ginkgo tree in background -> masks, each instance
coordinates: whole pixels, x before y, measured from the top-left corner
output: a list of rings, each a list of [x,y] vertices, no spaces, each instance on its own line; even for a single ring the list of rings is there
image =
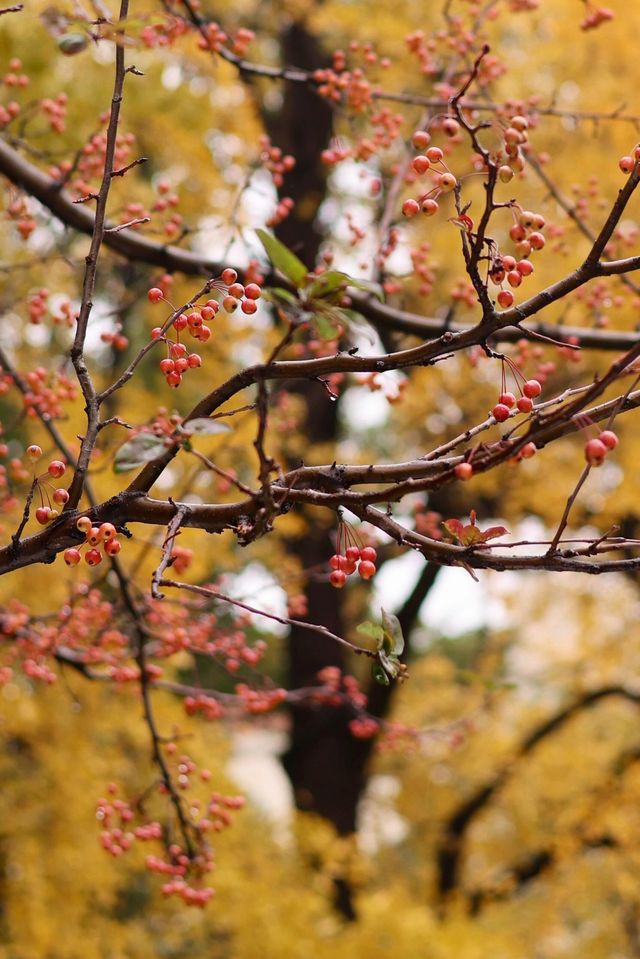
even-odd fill
[[[175,713],[221,724],[289,709],[291,741],[284,762],[300,809],[317,812],[345,838],[353,834],[375,743],[418,748],[428,731],[454,749],[508,691],[506,658],[473,661],[480,677],[458,715],[449,701],[397,723],[388,717],[392,695],[407,673],[406,654],[423,600],[445,565],[465,577],[538,571],[554,594],[577,577],[594,583],[601,602],[640,566],[633,480],[637,449],[633,429],[639,398],[637,203],[640,151],[622,82],[586,73],[591,57],[626,41],[627,27],[607,9],[569,2],[562,25],[538,2],[447,3],[416,30],[408,6],[397,21],[379,9],[363,24],[361,6],[299,10],[295,5],[239,9],[231,15],[184,0],[139,11],[101,5],[4,9],[0,166],[4,186],[2,327],[0,331],[4,598],[0,674],[8,703],[25,690],[82,677],[143,716],[151,768],[135,782],[96,784],[97,816],[106,853],[143,862],[167,898],[202,907],[212,898],[213,836],[233,823],[244,801],[195,758]],[[437,866],[431,880],[443,904],[458,892],[466,832],[506,782],[506,769],[487,768],[426,844]],[[518,743],[522,757],[584,709],[612,700],[637,705],[631,676],[614,670],[608,679],[577,688]],[[368,602],[378,568],[409,550],[423,558],[420,575],[396,613]],[[251,570],[266,571],[289,603],[277,610],[234,587]],[[345,916],[355,918],[353,875],[340,861],[332,871],[334,900]],[[464,891],[474,909],[496,890],[479,886]],[[358,411],[375,404],[378,427],[361,428]],[[273,621],[289,630],[286,652],[268,630]],[[568,37],[578,52],[573,65],[560,52]],[[530,516],[539,517],[540,537],[525,533]],[[603,829],[592,841],[608,848],[611,832]],[[506,878],[514,885],[525,866],[516,864]]]

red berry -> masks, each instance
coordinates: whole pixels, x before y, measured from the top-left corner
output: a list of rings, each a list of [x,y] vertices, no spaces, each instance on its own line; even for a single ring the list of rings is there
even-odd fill
[[[76,523],[76,528],[81,532],[86,535],[92,527],[91,519],[87,516],[81,516]]]
[[[600,433],[598,439],[606,446],[608,450],[612,450],[618,445],[619,441],[618,437],[613,431],[609,430],[605,430]]]
[[[42,450],[40,446],[36,445],[32,445],[27,448],[26,453],[27,457],[34,462],[38,460],[42,455]]]
[[[514,269],[514,270],[508,272],[506,277],[507,281],[511,287],[516,288],[520,286],[522,282],[522,277],[521,273]]]
[[[221,275],[221,279],[224,285],[228,286],[234,283],[237,279],[237,273],[234,269],[230,268],[226,268]]]
[[[228,288],[228,295],[232,296],[238,299],[242,298],[244,296],[245,290],[244,286],[239,283],[232,283]]]
[[[517,262],[516,266],[516,270],[524,277],[528,276],[532,274],[534,270],[534,268],[530,261],[526,259],[522,259]]]
[[[182,378],[180,374],[176,372],[171,372],[166,376],[166,381],[169,386],[173,388],[176,388],[181,384]]]
[[[633,170],[635,165],[635,160],[630,156],[626,155],[621,157],[618,164],[621,171],[626,174],[630,174]]]
[[[88,550],[85,554],[85,562],[90,566],[96,566],[102,562],[102,556],[99,550],[93,549]]]
[[[517,403],[517,407],[520,413],[529,413],[533,408],[533,402],[531,398],[524,396],[518,399]]]
[[[196,368],[202,366],[202,360],[199,354],[195,353],[191,353],[187,358],[187,363],[190,368]]]
[[[545,238],[542,233],[538,232],[533,232],[529,235],[528,240],[532,249],[538,251],[544,247],[545,243]]]
[[[116,537],[117,533],[116,528],[112,523],[107,522],[100,525],[99,531],[103,540],[108,541],[112,540]]]
[[[529,442],[521,449],[520,454],[523,458],[530,458],[535,455],[536,451],[536,447],[534,442]]]
[[[161,327],[157,327],[152,329],[151,334],[151,338],[155,340],[159,338],[162,334],[162,329]]]
[[[345,584],[347,576],[342,570],[334,570],[331,574],[329,578],[332,585],[336,588],[342,588]]]
[[[412,162],[412,166],[414,170],[417,174],[421,175],[425,173],[429,170],[431,164],[427,156],[419,155],[414,158]]]
[[[52,497],[54,502],[60,505],[64,505],[68,502],[69,498],[69,494],[66,489],[61,488],[55,490]]]
[[[183,374],[189,367],[188,359],[185,357],[181,357],[175,361],[175,372],[179,374]]]
[[[163,291],[159,288],[151,288],[148,292],[148,298],[151,303],[156,303],[163,299]]]
[[[362,553],[359,547],[355,546],[351,546],[346,549],[346,558],[351,561],[358,561],[362,557]]]
[[[63,462],[58,460],[53,460],[49,465],[47,469],[48,473],[53,477],[57,479],[61,477],[65,473],[66,467]]]
[[[539,381],[535,379],[532,379],[525,382],[522,389],[525,396],[531,398],[536,398],[542,393],[542,387]]]
[[[173,360],[168,358],[166,358],[160,361],[159,367],[161,371],[165,376],[175,370],[175,364]]]
[[[376,567],[374,563],[370,561],[362,560],[359,565],[358,571],[361,578],[367,580],[371,578],[375,575]]]
[[[256,300],[260,298],[261,294],[261,289],[258,285],[254,283],[249,283],[245,288],[245,297],[251,300]]]
[[[335,554],[330,557],[329,565],[332,570],[341,570],[342,562],[344,558],[341,554]]]
[[[78,565],[81,559],[80,551],[76,548],[69,548],[64,551],[63,555],[64,561],[68,567],[72,567]]]
[[[465,481],[471,478],[473,474],[473,468],[471,463],[467,462],[463,462],[456,465],[454,469],[454,472],[457,478],[463,481]]]
[[[416,130],[412,137],[412,144],[415,149],[422,150],[428,146],[431,140],[430,134],[426,131],[422,130]]]
[[[415,216],[420,210],[420,206],[415,199],[408,199],[403,202],[402,208],[402,212],[404,216],[409,218]]]
[[[507,420],[510,415],[510,411],[508,406],[499,402],[492,410],[491,412],[497,422],[503,422]]]
[[[223,309],[228,313],[232,313],[237,309],[238,305],[238,301],[235,297],[231,296],[226,296],[222,302]]]
[[[367,562],[375,563],[377,558],[377,554],[376,549],[370,546],[366,546],[360,550],[360,560]]]
[[[251,315],[255,314],[258,308],[256,301],[252,299],[246,299],[241,302],[241,311],[247,315]]]
[[[50,520],[50,515],[51,511],[49,507],[41,506],[36,509],[35,513],[36,521],[42,525],[46,525]]]
[[[514,406],[516,402],[516,398],[514,394],[510,392],[502,392],[499,397],[499,403],[505,405],[510,408]]]
[[[607,446],[599,439],[590,439],[585,445],[584,451],[587,462],[590,466],[600,466],[604,460],[607,452]]]
[[[104,548],[106,553],[110,556],[115,556],[120,552],[121,548],[121,543],[116,539],[109,539],[105,544]]]
[[[439,208],[438,202],[431,198],[427,198],[422,202],[421,209],[424,214],[428,216],[434,215],[438,212]]]
[[[430,147],[426,152],[427,159],[432,163],[440,162],[443,158],[443,152],[440,148],[436,147]]]
[[[512,293],[508,290],[501,290],[498,294],[497,299],[498,303],[503,309],[507,309],[513,305],[515,299]]]

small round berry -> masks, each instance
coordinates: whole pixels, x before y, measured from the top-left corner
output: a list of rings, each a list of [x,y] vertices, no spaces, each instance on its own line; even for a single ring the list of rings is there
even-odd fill
[[[106,542],[112,540],[116,537],[117,533],[115,526],[112,523],[106,522],[101,524],[99,528],[102,538]]]
[[[518,399],[517,404],[517,408],[519,412],[524,413],[528,413],[532,411],[533,407],[533,401],[530,397],[523,396]]]
[[[416,200],[412,198],[408,198],[410,199],[405,200],[402,206],[402,212],[404,216],[409,218],[415,216],[420,210],[420,206]]]
[[[522,275],[517,270],[513,270],[508,273],[506,278],[508,282],[511,287],[516,288],[520,286],[522,282]]]
[[[245,297],[251,300],[256,300],[260,298],[262,292],[260,286],[254,283],[249,283],[245,288]]]
[[[185,357],[179,357],[175,362],[175,372],[179,374],[183,374],[189,367],[188,359]]]
[[[228,295],[232,296],[238,299],[244,296],[245,290],[244,286],[239,283],[232,283],[228,288]]]
[[[121,548],[121,543],[116,539],[109,539],[105,544],[104,548],[107,555],[111,556],[115,556],[120,552]]]
[[[160,361],[159,367],[161,371],[165,376],[168,374],[173,372],[175,368],[175,364],[173,360],[169,358],[166,358]]]
[[[76,548],[69,548],[64,551],[63,556],[65,564],[70,567],[77,566],[81,560],[81,556],[80,551]]]
[[[613,431],[609,430],[603,430],[599,435],[598,439],[606,446],[608,450],[613,450],[617,446],[619,442],[619,438]]]
[[[421,207],[422,212],[426,215],[429,216],[435,215],[438,212],[439,208],[437,201],[431,198],[427,198],[422,202]]]
[[[429,170],[431,164],[427,156],[419,155],[414,158],[412,162],[412,166],[414,170],[417,174],[421,175],[425,173]]]
[[[55,490],[52,497],[54,502],[59,505],[64,505],[68,502],[69,498],[69,494],[67,490],[63,488],[60,488]]]
[[[520,453],[521,457],[526,459],[530,458],[534,456],[537,450],[534,442],[529,442],[521,449]]]
[[[443,152],[440,148],[436,147],[431,147],[426,151],[426,155],[428,159],[431,163],[437,163],[443,159]]]
[[[545,244],[545,238],[543,234],[539,232],[533,232],[529,234],[528,240],[532,250],[537,251],[541,250]]]
[[[252,315],[256,313],[258,308],[256,301],[252,299],[246,299],[241,302],[241,311],[247,315]]]
[[[625,155],[620,158],[618,164],[621,171],[626,174],[630,174],[633,170],[635,166],[635,161],[631,156]]]
[[[334,570],[331,574],[329,578],[332,585],[336,588],[342,588],[345,584],[347,578],[346,573],[341,570]]]
[[[166,376],[166,381],[169,386],[173,388],[177,388],[181,384],[182,378],[180,374],[176,372],[171,372]]]
[[[497,403],[494,407],[491,412],[493,416],[497,422],[503,422],[507,420],[510,415],[510,411],[508,406],[501,403]]]
[[[512,293],[508,290],[501,290],[498,294],[497,299],[498,303],[503,309],[507,309],[513,305],[515,299]]]
[[[376,567],[374,563],[370,561],[366,560],[361,560],[358,569],[359,574],[362,579],[367,580],[371,578],[375,575],[376,571]]]
[[[332,570],[341,570],[342,562],[345,557],[340,554],[333,554],[330,558],[329,565]]]
[[[442,127],[445,134],[450,137],[454,137],[459,133],[460,129],[459,123],[453,117],[449,117],[444,120]]]
[[[514,406],[516,402],[516,398],[514,394],[510,392],[502,392],[499,397],[499,403],[505,405],[510,409]]]
[[[347,560],[352,561],[357,561],[362,557],[362,553],[359,547],[355,546],[351,546],[346,549],[346,553],[345,553]]]
[[[534,270],[532,263],[526,259],[522,259],[516,263],[516,269],[524,278],[532,274]]]
[[[232,313],[237,309],[238,305],[238,301],[235,297],[231,296],[225,296],[222,302],[223,309],[228,313]]]
[[[606,445],[599,439],[590,439],[585,445],[584,451],[587,463],[591,466],[600,466],[604,460],[608,450]]]
[[[42,525],[47,525],[51,518],[51,512],[50,508],[45,506],[41,506],[36,509],[35,513],[36,521]]]
[[[159,288],[150,288],[147,295],[150,302],[156,303],[163,299],[163,291]]]
[[[57,479],[61,477],[65,473],[66,467],[62,461],[58,460],[52,460],[47,468],[47,472],[53,477]]]
[[[154,341],[162,336],[162,329],[161,327],[157,327],[152,329],[151,333],[151,337]]]
[[[29,459],[34,462],[40,459],[42,455],[42,448],[37,445],[31,445],[26,449],[26,454]]]
[[[221,279],[224,285],[228,286],[236,282],[237,278],[237,273],[234,269],[230,268],[226,268],[221,275]]]
[[[190,368],[196,368],[202,366],[202,360],[199,354],[195,353],[191,353],[187,358],[187,363]]]
[[[467,462],[463,462],[456,465],[454,469],[455,476],[459,479],[463,481],[469,480],[473,474],[473,468],[471,463]]]
[[[94,548],[89,550],[85,553],[85,562],[90,566],[96,566],[102,562],[102,555],[99,550]]]
[[[170,354],[172,359],[176,359],[186,355],[188,351],[186,346],[182,343],[173,343],[170,347]]]
[[[525,382],[522,389],[525,396],[531,398],[536,398],[542,393],[542,387],[539,381],[535,379],[532,379]]]
[[[93,526],[91,519],[87,516],[82,516],[78,518],[76,524],[76,528],[81,532],[86,535]]]
[[[454,189],[457,185],[457,180],[454,175],[446,171],[445,173],[441,174],[438,181],[438,185],[443,192],[448,192]]]
[[[514,175],[514,172],[509,165],[504,164],[498,168],[498,176],[501,182],[506,183],[510,182]]]
[[[100,527],[92,527],[88,532],[86,536],[86,540],[90,545],[95,546],[99,544],[103,540],[103,536]]]
[[[360,551],[360,560],[375,563],[377,558],[377,554],[376,549],[370,546],[365,546]]]
[[[412,137],[412,144],[415,149],[422,150],[426,148],[431,141],[430,134],[424,130],[416,130]]]

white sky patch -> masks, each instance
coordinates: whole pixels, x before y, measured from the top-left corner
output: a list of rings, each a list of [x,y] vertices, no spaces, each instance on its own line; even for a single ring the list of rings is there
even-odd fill
[[[381,391],[372,391],[359,387],[347,389],[342,399],[340,414],[348,430],[355,432],[381,427],[387,422],[389,415],[389,405],[387,399]]]
[[[225,578],[229,585],[224,587],[230,597],[236,598],[256,608],[281,617],[287,617],[287,597],[285,592],[263,566],[253,561],[239,573]],[[259,630],[281,636],[287,635],[288,627],[266,617],[251,614],[251,620]]]

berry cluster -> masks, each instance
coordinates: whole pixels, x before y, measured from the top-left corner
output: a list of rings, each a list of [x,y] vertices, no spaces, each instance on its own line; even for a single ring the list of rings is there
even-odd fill
[[[84,559],[88,566],[98,566],[103,560],[102,548],[105,554],[111,557],[115,556],[120,552],[121,544],[117,538],[117,531],[114,525],[108,522],[103,523],[98,526],[94,526],[89,516],[81,516],[76,524],[77,529],[85,535],[85,543],[80,545],[86,545],[90,547],[85,553]],[[64,551],[63,557],[66,564],[71,567],[76,566],[80,563],[82,556],[79,548],[71,547]]]
[[[59,510],[51,506],[52,502],[59,506],[65,506],[70,496],[65,488],[55,488],[50,496],[49,491],[51,487],[50,480],[62,478],[66,470],[65,464],[59,460],[52,460],[48,465],[46,471],[39,476],[34,477],[34,482],[40,498],[40,505],[35,511],[35,518],[39,524],[46,525],[60,515]],[[34,464],[40,460],[43,452],[40,446],[32,445],[27,448],[26,453],[27,458]]]
[[[412,169],[419,177],[431,171],[433,175],[433,185],[432,189],[421,195],[418,199],[410,198],[404,201],[402,208],[403,215],[408,218],[414,217],[421,211],[428,216],[435,215],[439,209],[437,199],[441,194],[450,192],[456,188],[458,181],[449,169],[444,160],[444,152],[438,147],[428,147],[431,138],[429,133],[424,130],[418,130],[413,134],[412,141],[414,148],[427,151],[415,156],[412,162]]]
[[[505,422],[509,417],[514,406],[520,413],[530,413],[533,408],[533,400],[541,394],[542,387],[539,381],[535,379],[525,380],[515,366],[511,367],[518,388],[521,394],[519,398],[505,388],[504,375],[504,365],[503,368],[503,389],[499,396],[497,404],[492,408],[491,413],[497,422]]]
[[[181,384],[183,375],[187,370],[202,366],[202,357],[196,353],[189,353],[186,346],[180,340],[180,334],[186,331],[195,339],[202,343],[207,342],[211,335],[211,328],[207,325],[218,313],[221,305],[218,300],[211,298],[201,307],[195,308],[188,313],[179,313],[174,319],[171,325],[176,335],[175,341],[168,338],[161,327],[155,327],[151,332],[152,339],[161,339],[167,344],[168,356],[160,361],[159,366],[169,386],[176,388]],[[234,312],[238,307],[247,315],[253,315],[258,309],[257,301],[261,294],[261,287],[256,283],[249,283],[245,286],[237,281],[237,272],[231,268],[225,268],[218,279],[212,282],[212,287],[223,293],[222,308],[229,314]],[[166,300],[165,293],[161,287],[152,287],[147,293],[149,301],[155,304]]]
[[[527,142],[528,137],[527,132],[529,123],[526,117],[517,115],[511,118],[509,125],[502,132],[503,144],[502,148],[506,157],[506,162],[501,165],[498,170],[499,179],[504,183],[510,182],[514,175],[523,171],[525,166],[525,158],[523,152],[523,148]]]
[[[376,572],[375,561],[377,557],[376,551],[372,546],[361,547],[354,545],[346,547],[344,554],[339,552],[331,556],[329,563],[332,570],[329,579],[332,585],[337,588],[341,588],[345,585],[347,576],[353,573],[357,570],[361,578],[367,580],[372,578]]]
[[[596,28],[603,23],[613,19],[615,13],[610,8],[604,7],[591,8],[587,14],[581,22],[580,27],[583,31]]]
[[[590,467],[598,467],[602,465],[607,454],[612,450],[616,448],[619,442],[618,436],[612,430],[603,430],[598,437],[587,441],[584,448],[585,458]]]

